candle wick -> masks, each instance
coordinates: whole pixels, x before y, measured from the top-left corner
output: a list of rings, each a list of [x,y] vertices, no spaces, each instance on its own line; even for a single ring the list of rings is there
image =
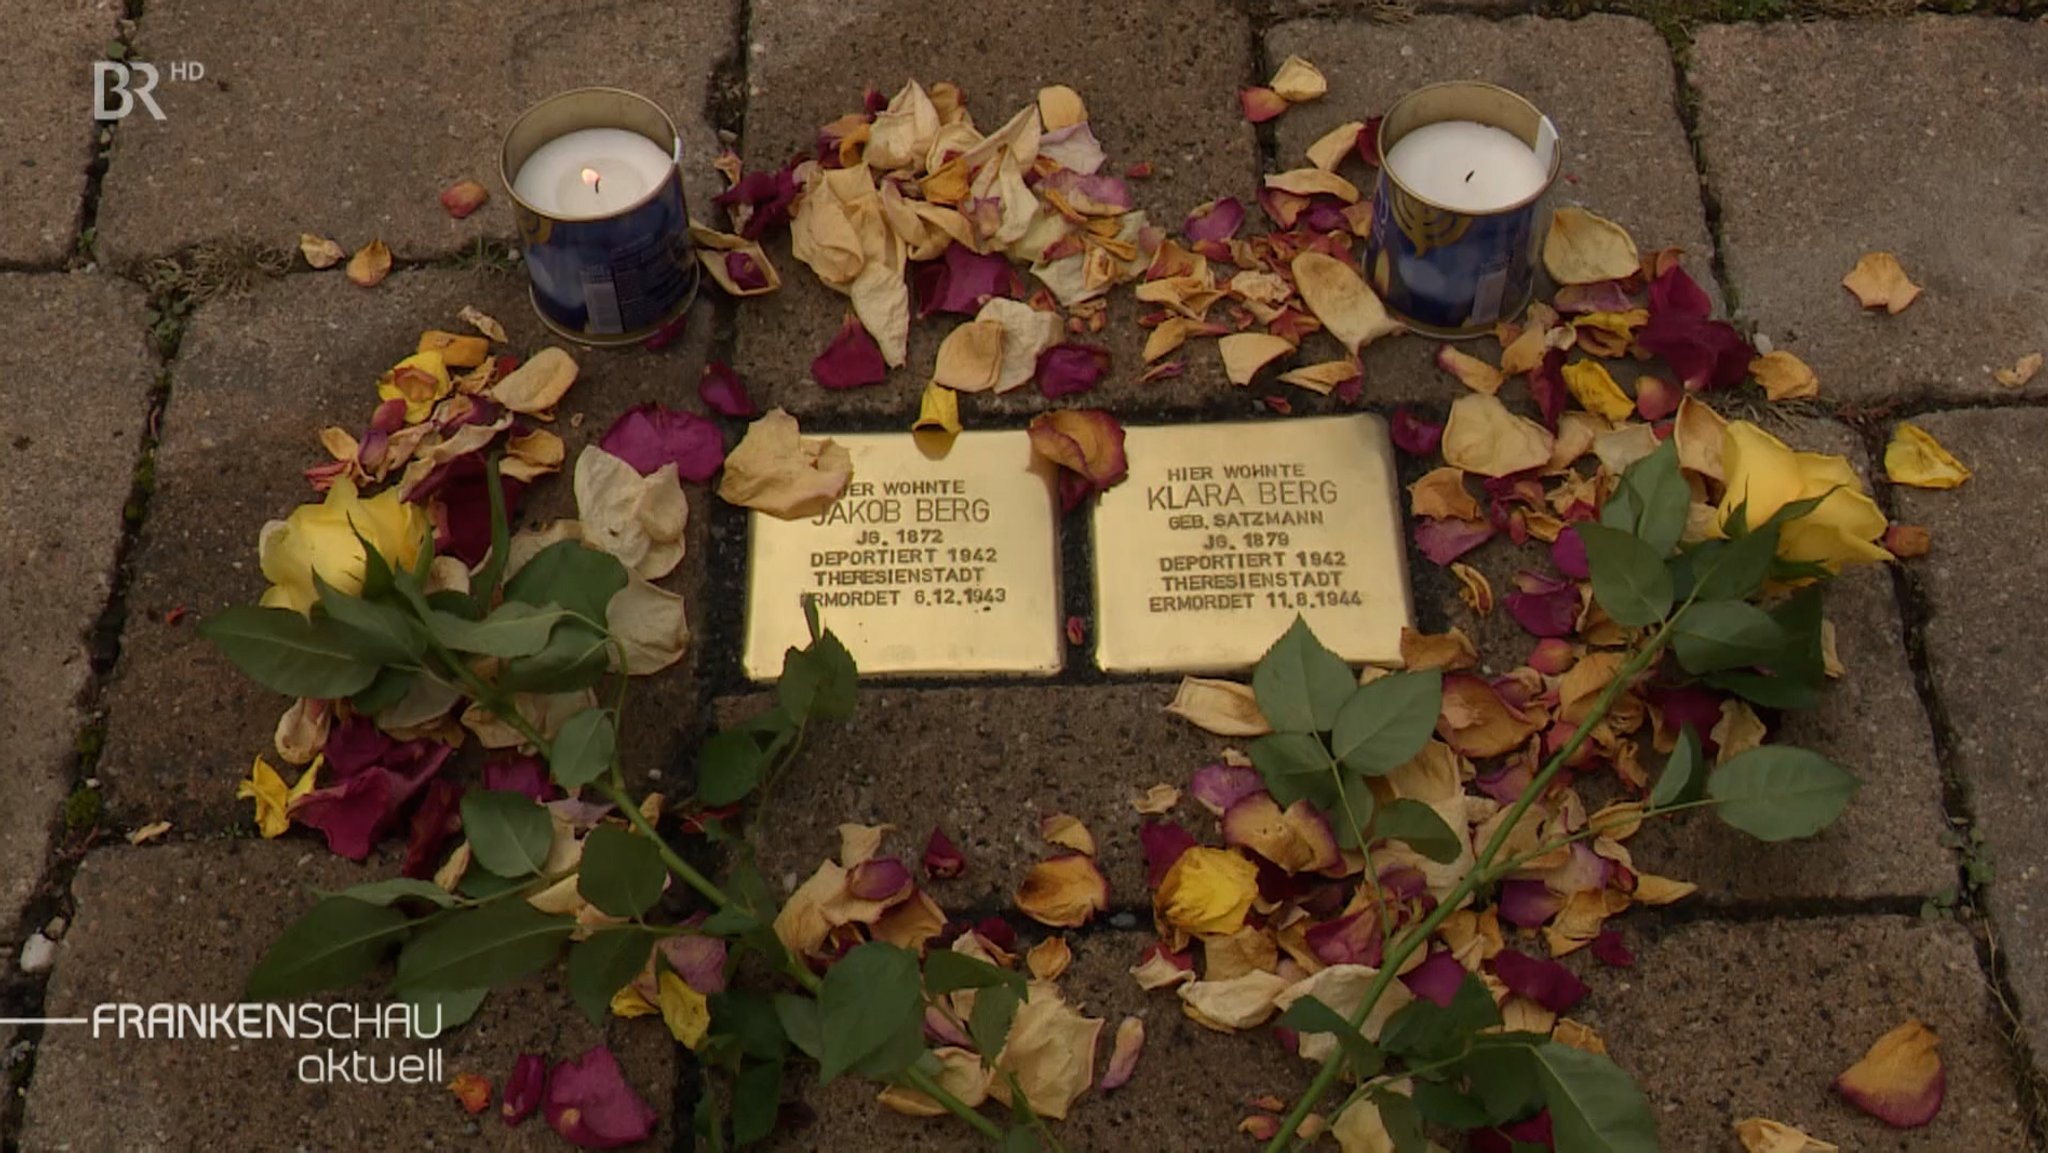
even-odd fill
[[[1465,178],[1465,182],[1469,183],[1471,181],[1476,170],[1470,170]]]

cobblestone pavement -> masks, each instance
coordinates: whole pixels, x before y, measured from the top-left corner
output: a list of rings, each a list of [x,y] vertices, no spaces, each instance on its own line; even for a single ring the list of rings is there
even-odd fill
[[[1647,246],[1678,245],[1739,321],[1813,364],[1824,393],[1783,425],[1799,445],[1851,456],[1894,519],[1931,528],[1933,554],[1845,582],[1830,609],[1847,677],[1789,732],[1865,778],[1851,816],[1818,840],[1759,850],[1703,820],[1644,833],[1636,856],[1703,887],[1690,905],[1627,917],[1637,968],[1596,974],[1586,1016],[1647,1089],[1671,1150],[1733,1150],[1732,1120],[1758,1114],[1800,1124],[1850,1150],[2001,1151],[2036,1147],[2048,1046],[2048,847],[2034,809],[2048,801],[2033,742],[2048,735],[2048,626],[2037,595],[2048,375],[2005,389],[1989,372],[2047,347],[2048,23],[1998,15],[1712,24],[1715,15],[1780,15],[1780,5],[1563,19],[1489,1],[1438,4],[1411,20],[1382,5],[1149,0],[1093,8],[1020,0],[971,12],[910,0],[617,0],[586,7],[472,0],[393,11],[348,0],[307,0],[259,17],[235,0],[16,0],[0,73],[0,460],[0,1016],[80,1014],[99,1002],[226,998],[307,893],[392,871],[331,859],[313,839],[256,842],[232,782],[269,739],[279,706],[195,637],[192,621],[254,594],[257,528],[292,505],[319,426],[359,418],[366,380],[466,303],[501,317],[521,350],[543,341],[505,252],[513,223],[502,196],[468,221],[449,221],[434,195],[460,176],[495,184],[498,135],[528,100],[582,82],[651,93],[684,127],[695,211],[707,215],[718,150],[773,166],[873,86],[953,79],[987,118],[1057,81],[1081,90],[1112,157],[1157,166],[1136,191],[1159,220],[1287,166],[1322,132],[1428,80],[1483,77],[1529,94],[1561,123],[1565,198],[1622,221]],[[986,681],[866,689],[859,719],[810,750],[764,862],[780,884],[831,852],[840,820],[922,825],[942,811],[981,868],[939,895],[950,907],[996,911],[1023,872],[1038,814],[1080,813],[1100,836],[1119,916],[1077,936],[1069,994],[1097,1016],[1146,1015],[1154,1039],[1129,1088],[1083,1099],[1066,1131],[1073,1149],[1231,1149],[1242,1103],[1215,1088],[1288,1094],[1305,1076],[1273,1046],[1206,1033],[1122,975],[1142,945],[1143,881],[1128,793],[1211,758],[1217,743],[1160,715],[1170,679],[1104,679],[1078,647],[1052,682]],[[298,1085],[282,1052],[95,1041],[80,1027],[0,1028],[0,1141],[33,1150],[500,1148],[508,1138],[487,1115],[479,1132],[437,1086],[402,1092]],[[701,365],[720,358],[814,429],[895,427],[917,409],[911,384],[831,394],[809,384],[806,367],[842,313],[780,243],[783,292],[740,308],[702,301],[670,348],[584,355],[570,452],[642,398],[694,409]],[[760,708],[737,664],[744,520],[696,489],[682,576],[698,641],[685,663],[651,683],[628,766],[659,773],[712,721]],[[1941,1032],[1951,1097],[1931,1128],[1890,1131],[1835,1099],[1828,1084],[1877,1035],[1910,1013]],[[801,1094],[778,1149],[966,1149],[959,1131],[877,1113],[865,1089],[845,1083]],[[501,1075],[514,1051],[579,1049],[599,1039],[555,987],[537,983],[490,1006],[447,1050],[449,1063]],[[1111,315],[1115,373],[1093,399],[1131,419],[1250,417],[1257,406],[1211,367],[1141,387],[1133,307]],[[1976,471],[1953,492],[1894,491],[1877,462],[1893,423],[1911,416]],[[1451,387],[1412,338],[1369,350],[1365,405],[1446,408]],[[653,1029],[608,1028],[635,1087],[674,1119],[697,1092],[694,1072]],[[1295,52],[1330,74],[1331,96],[1258,130],[1244,123],[1234,94]],[[282,256],[302,231],[393,245],[400,269],[370,292]],[[93,122],[90,64],[111,54],[157,63],[162,117]],[[1896,318],[1862,314],[1836,284],[1859,252],[1897,251],[1926,295]],[[1493,637],[1435,573],[1414,565],[1420,623]],[[1042,401],[1028,389],[982,409],[983,423],[1018,427]],[[49,928],[55,963],[22,972],[16,952]],[[928,364],[942,328],[917,326],[911,362]],[[1087,544],[1069,541],[1066,582],[1076,596]],[[137,848],[123,834],[161,819],[171,832]],[[687,1125],[667,1125],[658,1144],[688,1149]],[[518,1148],[553,1145],[536,1123]]]

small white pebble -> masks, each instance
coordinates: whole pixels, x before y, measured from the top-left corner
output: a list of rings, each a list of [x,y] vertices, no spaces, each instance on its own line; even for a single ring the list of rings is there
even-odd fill
[[[47,971],[53,965],[56,946],[54,941],[40,933],[31,935],[21,946],[17,962],[20,969],[28,974]]]

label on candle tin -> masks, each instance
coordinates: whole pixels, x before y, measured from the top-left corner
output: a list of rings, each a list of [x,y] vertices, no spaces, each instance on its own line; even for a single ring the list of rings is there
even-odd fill
[[[649,200],[614,217],[584,220],[553,219],[519,208],[518,214],[535,305],[552,328],[572,337],[636,339],[670,320],[695,296],[700,272],[688,233],[679,174],[672,174]]]

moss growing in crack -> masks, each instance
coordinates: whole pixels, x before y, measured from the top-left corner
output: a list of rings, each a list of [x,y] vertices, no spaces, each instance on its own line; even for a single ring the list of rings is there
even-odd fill
[[[74,835],[88,831],[98,826],[104,818],[104,808],[103,799],[97,789],[82,785],[73,791],[67,798],[64,805],[63,816],[66,831]]]

